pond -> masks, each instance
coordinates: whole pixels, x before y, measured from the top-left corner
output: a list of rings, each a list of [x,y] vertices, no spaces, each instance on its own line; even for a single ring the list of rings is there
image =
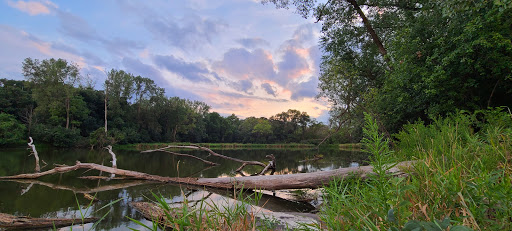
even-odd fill
[[[64,217],[68,218],[80,217],[79,204],[83,209],[90,202],[81,194],[86,192],[97,197],[99,201],[93,204],[87,215],[100,217],[110,210],[105,219],[97,225],[96,230],[125,230],[129,227],[143,230],[140,226],[126,218],[127,216],[148,224],[152,223],[146,220],[128,204],[137,201],[151,201],[153,193],[164,195],[169,203],[180,203],[184,197],[191,201],[200,199],[205,196],[214,201],[229,198],[233,192],[220,190],[210,191],[169,184],[153,183],[131,180],[112,181],[79,179],[76,177],[101,174],[96,171],[79,170],[74,172],[46,176],[34,181],[0,181],[0,212],[14,215],[48,218]],[[159,152],[149,153],[113,149],[117,156],[117,167],[156,175],[174,177],[206,177],[235,176],[234,170],[241,164],[208,155],[206,152],[186,150],[179,153],[192,154],[220,164],[219,166],[209,167],[197,160]],[[329,149],[320,151],[307,149],[297,150],[275,149],[233,149],[231,150],[213,150],[218,153],[244,160],[254,160],[266,162],[265,156],[273,153],[276,158],[276,174],[286,174],[304,172],[312,172],[347,167],[354,162],[364,164],[366,155],[357,151],[344,151],[336,149]],[[99,151],[79,149],[66,149],[38,148],[42,168],[41,171],[49,170],[56,164],[74,165],[77,160],[83,163],[96,163],[111,166],[111,157],[107,151]],[[35,164],[34,158],[25,147],[0,149],[0,176],[13,175],[23,173],[33,173]],[[311,204],[266,195],[264,208],[277,212],[308,212],[314,208]],[[303,160],[313,158],[313,154],[322,154],[324,158],[314,162],[299,162]],[[244,169],[247,174],[256,173],[261,167],[251,166]],[[118,202],[101,211],[96,210],[119,198],[123,198]]]

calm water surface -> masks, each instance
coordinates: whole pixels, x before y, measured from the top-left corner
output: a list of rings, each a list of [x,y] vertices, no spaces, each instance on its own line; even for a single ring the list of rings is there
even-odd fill
[[[126,216],[136,219],[147,224],[152,223],[146,220],[128,204],[133,201],[150,201],[153,192],[165,196],[168,202],[178,204],[185,196],[191,201],[206,197],[214,201],[229,201],[232,196],[230,191],[217,190],[209,191],[168,184],[151,183],[131,180],[116,180],[106,181],[78,179],[77,177],[89,175],[100,175],[97,171],[80,170],[63,174],[57,174],[43,177],[35,181],[0,181],[0,212],[18,215],[28,215],[32,217],[44,217],[48,218],[63,217],[70,218],[80,216],[78,204],[84,209],[89,202],[83,197],[83,193],[95,194],[99,201],[93,204],[87,215],[100,217],[109,212],[106,218],[98,226],[95,230],[125,230],[129,227],[143,230],[140,226],[130,221]],[[199,161],[184,157],[178,157],[165,153],[140,153],[136,151],[114,150],[117,155],[117,164],[118,168],[171,177],[206,177],[231,176],[236,175],[233,171],[239,167],[238,163],[214,157],[208,157],[207,153],[195,151],[179,151],[183,153],[192,154],[220,164],[220,166],[208,167]],[[266,162],[265,155],[274,154],[276,159],[277,174],[286,174],[304,172],[312,172],[347,167],[353,162],[364,164],[366,155],[356,151],[327,150],[319,152],[315,150],[255,149],[241,149],[237,150],[214,150],[221,154],[245,160],[255,160]],[[105,151],[95,151],[79,149],[46,149],[38,148],[39,156],[48,165],[41,170],[49,170],[56,164],[74,165],[77,160],[83,163],[96,163],[111,166],[110,160],[111,156]],[[0,176],[12,175],[23,173],[34,173],[34,159],[24,147],[14,148],[0,149]],[[265,194],[262,201],[268,201],[264,208],[277,212],[306,212],[313,208],[310,204],[298,203]],[[324,159],[314,162],[300,162],[301,160],[313,158],[313,154],[322,154]],[[246,174],[253,174],[262,168],[253,166],[244,168]],[[100,211],[98,209],[119,198],[123,198],[119,202]]]

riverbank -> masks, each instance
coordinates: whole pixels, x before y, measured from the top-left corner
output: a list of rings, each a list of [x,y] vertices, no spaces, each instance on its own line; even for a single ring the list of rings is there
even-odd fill
[[[291,143],[273,144],[263,144],[241,143],[194,143],[196,145],[209,148],[213,150],[220,149],[226,150],[247,149],[281,149],[290,150],[309,149],[313,149],[318,147],[312,144]],[[115,145],[115,149],[128,150],[141,151],[148,150],[152,150],[165,147],[170,145],[179,146],[183,146],[190,145],[193,143],[182,142],[178,142],[174,143],[143,143],[131,144]],[[356,143],[354,144],[342,144],[322,145],[319,149],[331,149],[348,150],[346,151],[354,150],[356,151],[361,149],[361,144]]]

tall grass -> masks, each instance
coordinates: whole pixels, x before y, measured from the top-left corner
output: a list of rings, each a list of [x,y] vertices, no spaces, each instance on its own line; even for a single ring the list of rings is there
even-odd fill
[[[148,230],[157,230],[169,228],[177,230],[256,230],[257,226],[255,212],[251,209],[253,204],[258,204],[262,194],[257,192],[248,196],[244,196],[243,190],[239,190],[235,195],[235,204],[228,201],[222,202],[208,202],[204,199],[191,205],[186,199],[180,207],[170,207],[163,196],[154,194],[153,195],[159,208],[163,211],[165,217],[152,219],[152,226],[148,226],[139,221],[128,218]],[[268,224],[264,222],[263,224]]]
[[[471,114],[463,112],[437,119],[430,125],[425,125],[421,122],[407,125],[396,137],[398,141],[395,151],[390,150],[386,140],[379,134],[375,121],[367,115],[363,142],[364,148],[371,156],[371,162],[376,173],[367,180],[361,180],[356,177],[333,181],[325,190],[326,206],[320,211],[320,216],[330,230],[483,230],[512,230],[512,166],[510,162],[512,155],[512,119],[509,113],[498,109],[489,111],[481,111]],[[405,160],[417,160],[413,166],[408,178],[393,178],[385,172],[394,163]]]

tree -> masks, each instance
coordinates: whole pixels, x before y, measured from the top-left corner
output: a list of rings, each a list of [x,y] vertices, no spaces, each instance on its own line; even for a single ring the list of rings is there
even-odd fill
[[[9,144],[16,143],[21,141],[25,135],[25,126],[15,119],[16,118],[12,115],[4,113],[0,113],[0,146],[3,145]]]
[[[9,80],[5,79],[0,79],[0,113],[6,113],[15,116],[16,120],[20,121],[26,125],[29,135],[34,119],[34,109],[36,105],[32,97],[32,90],[29,85],[26,81]]]
[[[107,74],[107,78],[104,85],[105,89],[105,132],[107,132],[108,111],[111,110],[110,117],[114,123],[114,127],[118,128],[122,127],[124,123],[123,116],[127,113],[128,101],[130,98],[133,91],[133,75],[126,72],[122,70],[111,69]]]
[[[65,114],[65,128],[69,130],[73,114],[79,112],[78,110],[72,111],[72,103],[81,103],[79,98],[76,98],[77,92],[76,88],[80,83],[81,77],[79,73],[79,68],[76,64],[70,63],[62,59],[49,59],[40,61],[37,59],[26,58],[23,63],[23,74],[33,86],[33,96],[38,105],[36,109],[48,115],[49,119],[57,125],[61,123],[62,114]]]

